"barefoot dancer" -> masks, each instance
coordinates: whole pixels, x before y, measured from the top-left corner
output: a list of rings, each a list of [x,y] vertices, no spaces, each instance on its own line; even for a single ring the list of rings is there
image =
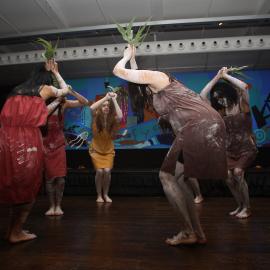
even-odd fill
[[[224,123],[220,115],[197,95],[175,79],[162,72],[146,70],[134,70],[125,68],[126,64],[135,54],[135,47],[128,46],[123,57],[115,66],[113,72],[117,76],[130,82],[141,84],[147,84],[149,88],[153,93],[153,103],[156,111],[161,115],[167,115],[169,121],[173,128],[176,137],[164,161],[160,170],[160,179],[165,193],[169,201],[174,207],[183,220],[183,229],[175,236],[166,240],[167,244],[174,245],[183,244],[206,243],[206,238],[200,224],[199,218],[196,212],[192,196],[184,180],[184,177],[209,178],[227,178],[227,171],[225,149],[225,128]],[[176,180],[175,173],[177,160],[180,154],[183,154],[184,165],[181,170],[180,176]]]
[[[91,157],[94,167],[96,171],[95,179],[97,195],[97,202],[100,203],[105,202],[109,203],[113,201],[111,199],[108,195],[111,179],[111,171],[113,164],[115,154],[113,140],[117,127],[122,118],[122,112],[118,104],[116,99],[118,94],[111,92],[104,97],[100,100],[91,105],[90,108],[93,114],[92,122],[93,138],[89,148],[89,153]]]
[[[60,105],[48,118],[45,132],[43,140],[45,151],[45,168],[46,190],[49,198],[50,206],[49,210],[44,214],[50,216],[57,215],[63,215],[63,212],[61,208],[61,204],[64,190],[65,183],[66,169],[66,162],[65,139],[63,131],[64,125],[64,113],[65,109],[69,108],[73,108],[80,107],[88,105],[88,100],[73,90],[69,86],[69,94],[78,99],[76,100],[64,100]],[[66,88],[68,87],[58,71],[58,65],[54,60],[51,70],[58,82],[61,88]],[[47,106],[49,109],[50,105]]]
[[[257,150],[252,130],[251,114],[250,113],[249,104],[248,85],[240,80],[229,75],[227,67],[223,67],[217,74],[205,87],[201,92],[201,96],[206,99],[209,93],[211,104],[220,114],[223,118],[226,126],[227,138],[227,159],[229,172],[226,182],[232,193],[237,203],[237,209],[229,213],[239,218],[248,218],[251,214],[248,187],[244,177],[244,171],[252,162],[256,156]],[[227,82],[218,82],[222,78]]]
[[[1,113],[0,156],[0,202],[11,205],[11,211],[9,227],[7,233],[7,239],[12,243],[30,240],[36,238],[36,235],[23,230],[23,226],[31,210],[42,181],[43,163],[43,148],[42,139],[39,127],[46,123],[48,112],[44,101],[51,97],[57,97],[65,95],[69,92],[68,88],[58,89],[52,86],[51,71],[50,73],[51,63],[49,60],[45,65],[38,66],[27,81],[14,88],[4,105]],[[50,107],[53,109],[61,102],[57,98]]]

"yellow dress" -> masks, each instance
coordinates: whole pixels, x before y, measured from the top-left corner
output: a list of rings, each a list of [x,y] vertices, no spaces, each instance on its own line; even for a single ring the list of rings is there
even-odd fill
[[[95,122],[92,126],[93,138],[89,148],[89,153],[90,155],[95,169],[108,168],[112,169],[115,154],[113,141],[110,135],[107,131],[108,130],[103,130],[102,132],[98,132]]]

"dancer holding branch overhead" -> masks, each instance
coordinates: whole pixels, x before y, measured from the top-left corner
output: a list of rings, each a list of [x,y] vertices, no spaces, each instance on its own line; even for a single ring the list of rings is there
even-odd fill
[[[106,96],[94,103],[90,107],[93,115],[92,126],[93,138],[89,148],[89,153],[91,157],[94,167],[96,171],[95,179],[97,195],[97,199],[96,202],[101,203],[105,202],[110,203],[112,202],[111,198],[108,195],[111,179],[111,171],[113,164],[115,154],[113,140],[119,124],[123,116],[122,112],[117,102],[117,94],[113,92],[108,92]]]
[[[71,100],[63,99],[62,103],[49,115],[46,126],[43,129],[43,140],[45,152],[45,170],[46,190],[49,198],[50,206],[49,210],[44,215],[55,216],[62,215],[63,213],[61,206],[65,183],[66,169],[67,171],[66,161],[65,142],[65,138],[63,130],[64,126],[64,113],[65,109],[86,106],[88,105],[88,100],[72,89],[72,87],[67,85],[58,70],[58,65],[55,61],[54,57],[57,45],[53,46],[49,41],[40,38],[36,41],[44,47],[45,51],[42,55],[47,61],[51,61],[51,69],[53,82],[55,87],[62,87],[60,88],[69,87],[69,94],[76,98],[76,100]],[[47,106],[49,109],[54,98],[52,98],[46,101]]]
[[[227,172],[225,146],[225,128],[224,123],[220,115],[197,94],[189,89],[174,78],[162,72],[147,70],[134,70],[126,68],[126,64],[135,54],[136,47],[129,45],[124,52],[123,58],[118,62],[114,68],[113,73],[117,76],[130,82],[141,84],[146,84],[153,94],[153,104],[156,111],[162,116],[166,116],[173,128],[176,137],[160,169],[160,179],[165,193],[169,201],[176,210],[182,220],[182,230],[175,236],[166,240],[169,245],[205,243],[206,239],[205,235],[200,224],[199,218],[195,208],[192,196],[184,180],[184,177],[194,177],[202,179],[207,178],[227,178]],[[176,164],[180,155],[182,155],[183,164],[177,180],[175,176]]]
[[[1,173],[0,178],[0,203],[5,203],[11,206],[11,210],[10,221],[6,237],[11,243],[15,243],[30,240],[36,238],[36,235],[22,229],[30,212],[41,184],[42,178],[44,154],[41,134],[39,128],[46,123],[49,110],[53,111],[61,102],[63,96],[67,95],[70,91],[67,86],[59,89],[52,86],[53,82],[51,73],[52,65],[52,61],[45,61],[47,62],[37,66],[36,68],[25,82],[15,87],[7,99],[1,112],[0,147],[0,169]],[[57,97],[51,105],[48,111],[44,102],[51,97]]]
[[[204,88],[201,93],[201,95],[206,101],[209,93],[210,95],[210,103],[220,114],[225,122],[227,135],[226,138],[227,142],[226,146],[227,148],[228,176],[226,182],[234,197],[237,203],[237,209],[229,213],[229,214],[238,218],[246,218],[251,215],[248,186],[244,178],[244,171],[252,163],[256,156],[257,150],[254,137],[252,133],[252,124],[249,106],[249,102],[248,85],[242,81],[230,75],[230,73],[239,69],[240,68],[229,68],[223,67],[211,81]],[[223,78],[223,82],[219,80]]]

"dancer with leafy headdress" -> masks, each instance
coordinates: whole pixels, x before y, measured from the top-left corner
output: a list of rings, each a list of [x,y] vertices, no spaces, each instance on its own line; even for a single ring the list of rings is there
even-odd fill
[[[244,177],[245,170],[255,159],[257,151],[255,140],[252,131],[252,123],[249,105],[249,100],[248,85],[244,82],[230,75],[229,73],[235,72],[241,75],[238,71],[244,68],[229,68],[223,67],[211,81],[205,86],[200,95],[212,105],[221,115],[226,125],[226,141],[228,170],[228,176],[226,182],[233,196],[237,203],[237,208],[228,214],[241,218],[247,218],[251,215],[248,186]],[[210,95],[208,100],[209,93]]]

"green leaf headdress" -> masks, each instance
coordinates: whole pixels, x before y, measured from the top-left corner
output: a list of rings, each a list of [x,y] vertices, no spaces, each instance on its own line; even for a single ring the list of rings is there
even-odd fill
[[[47,60],[49,60],[53,58],[54,58],[55,52],[56,52],[59,40],[59,38],[57,41],[55,46],[53,47],[52,43],[51,42],[46,40],[42,38],[38,38],[36,41],[36,43],[42,45],[44,47],[45,51],[46,52],[42,53],[42,57]]]
[[[149,32],[150,26],[147,26],[147,22],[148,23],[150,19],[142,26],[140,27],[139,28],[135,36],[134,37],[133,31],[132,29],[135,18],[133,18],[125,27],[120,25],[119,23],[116,23],[118,31],[122,35],[123,39],[129,43],[130,45],[139,46],[143,41]]]

